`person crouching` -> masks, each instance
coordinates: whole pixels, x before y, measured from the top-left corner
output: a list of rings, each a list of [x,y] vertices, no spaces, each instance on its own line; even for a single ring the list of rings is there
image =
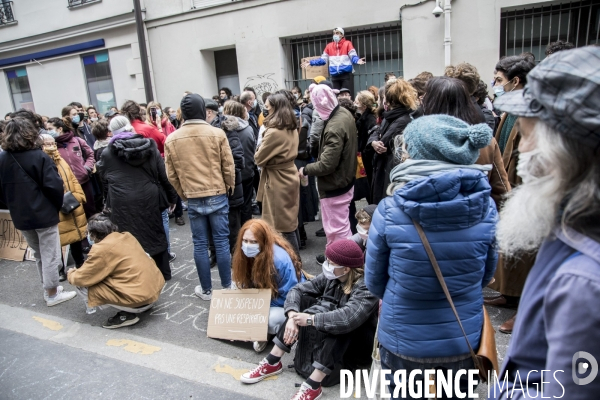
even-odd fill
[[[336,367],[352,369],[364,365],[369,365],[371,361],[371,346],[364,346],[373,342],[377,321],[377,298],[368,291],[364,282],[363,252],[353,240],[341,239],[330,244],[325,251],[327,259],[323,264],[323,273],[311,280],[299,284],[289,291],[284,306],[286,317],[273,341],[275,345],[268,356],[260,362],[256,368],[242,375],[240,380],[244,383],[256,383],[270,376],[279,374],[284,370],[280,358],[291,351],[291,346],[297,341],[296,357],[308,361],[313,359],[312,368],[304,368],[300,370],[313,369],[293,399],[315,400],[322,395],[321,383],[330,375],[333,381]],[[311,339],[321,342],[308,344]],[[300,368],[296,362],[296,369]]]
[[[127,232],[120,233],[117,226],[112,223],[107,214],[97,214],[88,219],[88,239],[93,245],[84,264],[78,269],[68,269],[67,274],[68,281],[77,289],[89,308],[108,305],[119,310],[117,314],[106,321],[103,328],[114,329],[135,324],[140,321],[137,315],[151,308],[158,299],[165,282],[160,270],[156,266],[154,260],[145,252],[140,244],[133,235]]]

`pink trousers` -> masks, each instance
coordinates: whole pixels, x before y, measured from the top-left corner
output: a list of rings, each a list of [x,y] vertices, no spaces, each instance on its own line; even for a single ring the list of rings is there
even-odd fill
[[[349,205],[353,198],[354,188],[352,188],[345,194],[335,197],[320,199],[322,221],[323,227],[327,240],[327,246],[339,239],[346,239],[352,236],[349,219]]]

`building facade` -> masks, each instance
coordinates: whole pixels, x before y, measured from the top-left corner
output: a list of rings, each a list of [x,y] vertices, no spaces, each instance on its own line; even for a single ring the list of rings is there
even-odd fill
[[[386,71],[409,79],[423,71],[442,74],[446,63],[468,62],[475,65],[486,83],[491,80],[495,64],[501,56],[532,52],[538,61],[543,58],[546,45],[558,39],[571,41],[578,46],[599,43],[600,23],[600,0],[574,1],[486,0],[365,1],[295,0],[143,0],[142,5],[153,93],[163,106],[177,106],[184,91],[193,91],[208,97],[217,94],[219,87],[228,86],[237,94],[243,87],[252,86],[259,93],[297,85],[304,89],[311,81],[302,79],[301,60],[306,57],[319,56],[331,38],[333,27],[343,27],[361,57],[366,57],[367,64],[355,67],[355,90],[362,90],[372,85],[381,86]],[[111,105],[121,105],[126,99],[145,100],[140,56],[132,0],[18,0],[6,2],[0,4],[11,4],[14,23],[0,23],[0,64],[5,82],[0,81],[0,111],[32,106],[39,114],[57,115],[61,107],[74,100],[95,105],[102,110]],[[438,3],[446,12],[438,17],[431,13]],[[54,55],[38,58],[49,51]]]

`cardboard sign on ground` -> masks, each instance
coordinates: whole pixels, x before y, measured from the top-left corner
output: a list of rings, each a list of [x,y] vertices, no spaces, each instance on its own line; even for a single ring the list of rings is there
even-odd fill
[[[24,237],[19,230],[16,229],[12,221],[12,219],[8,210],[0,210],[0,258],[17,261],[23,261],[27,247],[27,243]]]
[[[329,76],[328,63],[324,65],[320,66],[309,66],[302,70],[302,79],[313,79],[318,76],[322,76],[327,77]],[[320,55],[315,57],[310,57],[302,58],[301,62],[308,61],[322,58]]]
[[[246,341],[267,341],[268,322],[271,294],[270,289],[243,289],[241,290],[219,290],[213,291],[209,314],[207,336],[213,338]]]

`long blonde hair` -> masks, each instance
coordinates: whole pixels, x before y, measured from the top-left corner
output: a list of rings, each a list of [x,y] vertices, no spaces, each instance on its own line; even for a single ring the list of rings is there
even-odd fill
[[[343,287],[343,291],[346,295],[351,293],[354,286],[359,279],[364,276],[364,268],[351,268],[348,274],[348,278],[346,282],[344,283]]]
[[[371,92],[367,90],[364,90],[359,92],[356,97],[356,101],[362,105],[364,107],[369,110],[374,114],[376,113],[377,107],[375,103],[375,98]]]

